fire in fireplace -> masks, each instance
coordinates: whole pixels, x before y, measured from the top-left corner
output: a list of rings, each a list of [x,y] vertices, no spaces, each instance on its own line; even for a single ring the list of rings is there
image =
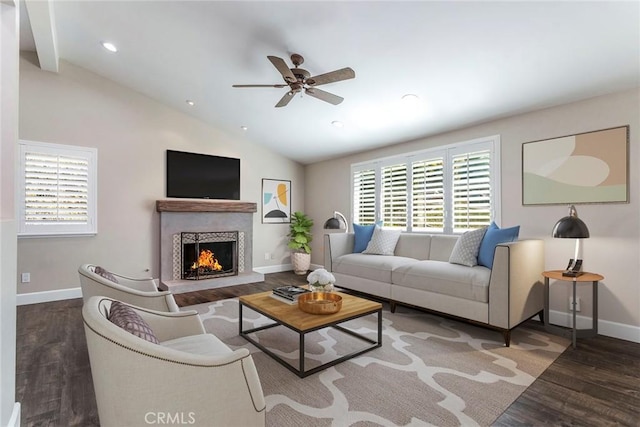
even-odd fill
[[[198,233],[190,232],[181,232],[182,252],[182,279],[189,280],[199,280],[234,275],[238,275],[237,258],[237,250],[238,232],[202,232]]]

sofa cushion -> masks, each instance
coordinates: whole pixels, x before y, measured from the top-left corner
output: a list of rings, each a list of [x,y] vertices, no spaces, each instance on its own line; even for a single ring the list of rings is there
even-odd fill
[[[394,253],[395,255],[418,259],[419,260],[428,260],[431,242],[431,235],[419,233],[402,233],[397,243]]]
[[[459,237],[454,247],[449,260],[450,263],[454,263],[471,267],[477,265],[477,258],[481,242],[486,231],[486,227],[474,230],[467,231]]]
[[[218,338],[212,334],[206,333],[208,334],[202,334],[182,337],[161,342],[160,344],[166,347],[192,354],[211,356],[224,355],[231,353],[233,351]]]
[[[429,256],[429,260],[441,261],[448,262],[454,247],[459,237],[460,236],[454,235],[433,235],[431,239]]]
[[[355,242],[354,243],[353,253],[361,253],[366,249],[369,242],[374,232],[375,224],[369,225],[359,225],[354,223],[353,225]]]
[[[444,261],[434,261],[428,260],[400,266],[392,272],[392,284],[401,286],[433,292],[485,303],[488,302],[488,289],[491,272],[488,268],[480,266],[470,267],[454,264]]]
[[[500,229],[493,221],[485,233],[480,246],[478,256],[478,264],[492,269],[495,247],[500,243],[510,242],[518,240],[519,230],[520,226]]]
[[[155,344],[160,344],[154,332],[144,319],[130,307],[119,301],[112,301],[108,316],[108,320],[117,326],[134,335]]]
[[[376,225],[373,235],[366,249],[362,252],[363,254],[378,255],[394,255],[394,251],[402,230],[385,230]]]
[[[376,256],[361,254],[347,254],[337,258],[333,264],[333,271],[338,273],[387,283],[391,283],[391,274],[392,270],[401,266],[417,262],[416,259],[405,257],[380,255]],[[336,285],[340,285],[339,281]]]

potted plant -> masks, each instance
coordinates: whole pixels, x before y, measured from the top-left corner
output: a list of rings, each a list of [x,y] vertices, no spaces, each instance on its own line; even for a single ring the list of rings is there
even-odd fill
[[[312,240],[311,229],[313,225],[313,220],[300,211],[296,211],[292,217],[290,225],[289,240],[288,247],[292,250],[291,255],[291,260],[295,274],[302,275],[306,274],[310,266],[310,258],[311,248],[309,244]]]

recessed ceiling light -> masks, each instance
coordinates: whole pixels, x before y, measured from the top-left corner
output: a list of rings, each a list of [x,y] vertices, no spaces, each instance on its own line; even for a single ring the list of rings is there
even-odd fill
[[[240,126],[241,130],[246,131],[248,130],[248,127],[246,126],[241,126],[241,128]]]
[[[408,104],[417,104],[419,100],[418,96],[414,94],[407,94],[401,97],[402,101]]]
[[[343,128],[344,127],[344,123],[340,121],[335,120],[330,123],[335,127],[339,128]]]
[[[112,52],[116,52],[118,51],[117,47],[113,44],[109,42],[102,42],[102,46],[106,49]]]
[[[190,106],[194,106],[195,104],[195,102],[191,100],[186,100],[186,103]]]

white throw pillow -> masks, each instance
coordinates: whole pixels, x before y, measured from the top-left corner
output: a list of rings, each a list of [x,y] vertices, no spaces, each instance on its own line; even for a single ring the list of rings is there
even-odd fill
[[[388,255],[394,255],[395,248],[401,234],[401,230],[384,230],[376,225],[373,235],[366,248],[362,253],[365,254]]]
[[[480,246],[481,243],[487,228],[486,227],[469,231],[468,231],[461,235],[457,241],[451,253],[449,261],[450,263],[459,264],[471,267],[477,265],[477,258]]]

